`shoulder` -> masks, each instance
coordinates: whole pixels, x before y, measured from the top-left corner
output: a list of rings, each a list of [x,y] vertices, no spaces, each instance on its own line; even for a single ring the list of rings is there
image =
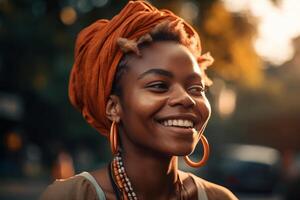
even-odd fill
[[[82,200],[87,199],[96,200],[97,198],[96,192],[90,181],[83,177],[84,176],[80,176],[76,175],[78,176],[74,176],[67,179],[59,179],[55,181],[50,185],[45,190],[40,197],[40,200],[48,200],[52,199],[61,200]]]
[[[197,185],[202,185],[204,189],[209,200],[238,200],[238,199],[231,191],[224,187],[213,183],[205,180],[194,175],[192,175]]]

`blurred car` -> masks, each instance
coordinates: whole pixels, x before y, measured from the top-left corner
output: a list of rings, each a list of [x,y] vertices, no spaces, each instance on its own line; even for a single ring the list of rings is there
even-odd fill
[[[207,179],[224,186],[236,193],[251,194],[262,194],[273,193],[276,188],[279,181],[280,171],[280,155],[278,151],[272,148],[268,147],[253,145],[232,144],[224,147],[221,150],[211,163],[209,167],[208,175]]]

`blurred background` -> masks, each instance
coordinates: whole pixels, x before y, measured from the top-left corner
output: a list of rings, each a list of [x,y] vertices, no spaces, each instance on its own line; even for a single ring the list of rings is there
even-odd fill
[[[213,113],[205,134],[210,142],[212,151],[208,164],[200,169],[190,169],[181,163],[181,168],[190,170],[202,177],[230,188],[241,199],[299,199],[300,185],[300,20],[300,2],[296,0],[181,0],[164,1],[154,0],[150,2],[157,7],[170,9],[192,24],[200,34],[204,52],[210,51],[216,62],[207,72],[214,82],[208,93]],[[122,0],[0,0],[0,156],[0,200],[36,199],[46,186],[57,178],[65,178],[80,172],[93,170],[104,165],[110,160],[110,150],[106,140],[86,123],[78,112],[70,105],[67,94],[69,73],[73,62],[73,49],[77,33],[83,28],[99,18],[110,18],[117,14],[128,1]],[[199,144],[193,158],[199,160],[202,148]]]

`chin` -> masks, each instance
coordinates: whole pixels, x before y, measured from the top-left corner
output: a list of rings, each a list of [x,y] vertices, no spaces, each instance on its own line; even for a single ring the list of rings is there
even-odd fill
[[[171,148],[168,149],[169,155],[176,156],[184,156],[189,155],[193,153],[195,149],[195,146],[191,144],[189,145],[184,145],[180,144],[182,145],[176,145],[175,147],[175,145]]]

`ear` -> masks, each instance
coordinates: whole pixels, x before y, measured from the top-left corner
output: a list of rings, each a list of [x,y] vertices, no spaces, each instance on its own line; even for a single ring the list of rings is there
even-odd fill
[[[110,95],[106,105],[106,114],[107,118],[113,121],[119,122],[121,117],[121,109],[120,100],[118,96],[114,95]]]

